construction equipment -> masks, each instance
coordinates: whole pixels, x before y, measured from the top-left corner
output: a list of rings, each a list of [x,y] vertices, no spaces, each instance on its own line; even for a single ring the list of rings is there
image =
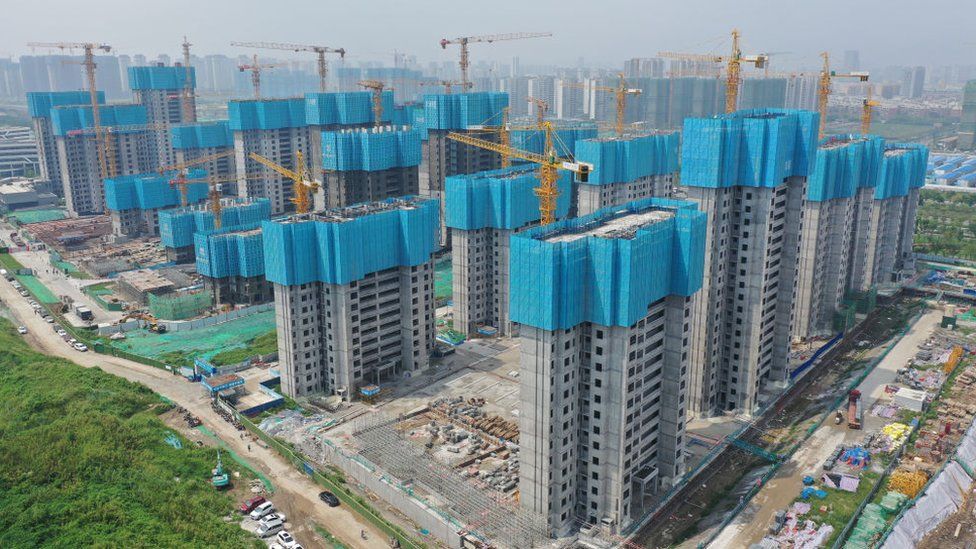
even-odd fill
[[[248,157],[281,175],[290,178],[293,182],[293,196],[291,200],[295,205],[297,214],[303,214],[310,211],[312,204],[311,193],[316,192],[320,189],[321,183],[313,179],[302,152],[296,151],[296,171],[280,165],[271,160],[256,153],[250,153]]]
[[[231,46],[245,47],[263,49],[284,50],[296,52],[309,52],[316,53],[318,59],[317,66],[320,83],[320,92],[327,92],[327,86],[328,64],[325,55],[328,53],[334,53],[338,54],[342,60],[347,52],[344,48],[333,48],[322,46],[285,43],[263,42],[231,42]]]
[[[217,465],[212,471],[212,475],[211,479],[212,485],[216,488],[222,488],[230,486],[230,476],[223,470],[219,447],[218,449]]]
[[[358,85],[368,89],[372,92],[372,108],[374,116],[374,126],[379,127],[383,124],[381,123],[383,111],[382,98],[382,92],[386,89],[393,89],[391,88],[387,88],[384,82],[376,80],[363,80],[358,82]]]
[[[468,47],[469,43],[491,43],[499,41],[527,39],[532,38],[551,37],[553,33],[547,32],[538,32],[534,33],[515,33],[491,35],[460,37],[452,39],[443,39],[439,42],[443,50],[446,49],[449,44],[455,44],[460,46],[460,60],[459,64],[461,72],[462,89],[467,90],[471,85],[468,75],[469,63],[469,56]]]
[[[849,393],[848,406],[848,427],[851,429],[862,429],[863,405],[861,395],[861,391],[854,389]]]
[[[529,97],[528,101],[533,107],[534,113],[536,116],[538,126],[541,130],[543,122],[548,111],[549,106],[548,102],[542,99],[534,97]]]
[[[861,125],[861,131],[862,135],[867,135],[870,131],[873,107],[879,106],[881,103],[872,99],[872,86],[869,84],[867,88],[867,94],[862,104]]]
[[[250,71],[252,83],[254,90],[255,99],[260,99],[261,95],[260,91],[261,73],[264,70],[274,68],[282,67],[285,65],[270,63],[259,63],[257,54],[254,54],[252,64],[243,64],[238,67],[240,72]]]
[[[559,194],[556,184],[558,170],[566,170],[575,173],[581,182],[586,182],[590,173],[594,168],[593,164],[558,157],[555,152],[553,140],[554,129],[552,123],[544,120],[541,126],[545,136],[544,154],[538,154],[513,148],[509,146],[490,141],[452,132],[448,134],[448,138],[469,145],[496,152],[500,154],[538,164],[540,168],[539,179],[541,185],[534,190],[540,202],[540,219],[543,226],[555,221],[556,200]]]
[[[817,104],[820,115],[818,138],[823,139],[825,132],[829,94],[831,93],[831,87],[833,78],[855,78],[861,82],[867,82],[869,78],[869,73],[863,71],[847,73],[836,73],[830,70],[829,63],[829,53],[825,51],[820,54],[823,59],[823,66],[820,75],[818,90]]]
[[[619,73],[619,82],[617,87],[612,87],[596,85],[589,86],[583,83],[566,83],[565,86],[608,92],[614,93],[616,97],[616,119],[615,130],[618,135],[623,135],[624,129],[624,121],[626,109],[626,99],[627,95],[640,95],[643,90],[635,88],[628,88],[623,73]]]
[[[181,99],[182,119],[183,123],[191,123],[196,121],[196,117],[194,105],[194,88],[191,79],[191,66],[190,47],[192,44],[188,42],[187,38],[185,35],[182,44],[183,61],[185,76]]]
[[[758,69],[763,69],[768,62],[768,54],[743,55],[739,45],[740,33],[737,29],[733,29],[731,34],[732,38],[732,49],[729,55],[692,54],[669,52],[659,52],[657,56],[666,58],[693,61],[700,61],[727,64],[726,113],[733,113],[737,108],[739,88],[741,83],[741,63],[751,64]]]
[[[188,203],[188,195],[187,186],[190,181],[187,177],[188,168],[222,158],[235,155],[234,149],[204,156],[185,162],[159,168],[158,172],[161,174],[171,171],[177,171],[176,175],[170,180],[170,184],[179,188],[181,196],[181,205],[185,207]]]
[[[214,217],[214,229],[220,229],[222,224],[222,205],[221,200],[223,196],[221,185],[223,183],[239,183],[242,177],[236,176],[227,176],[223,177],[211,176],[198,179],[187,179],[185,183],[207,183],[209,187],[208,198],[208,206]],[[249,180],[258,180],[265,179],[261,176],[246,176],[242,179]]]
[[[52,43],[33,42],[26,44],[31,47],[57,48],[61,50],[83,49],[85,57],[81,63],[85,69],[91,104],[93,128],[99,145],[96,147],[101,178],[112,177],[116,174],[116,167],[114,149],[107,136],[102,132],[95,73],[97,65],[94,60],[95,49],[108,53],[112,50],[108,44],[90,43],[57,42]]]

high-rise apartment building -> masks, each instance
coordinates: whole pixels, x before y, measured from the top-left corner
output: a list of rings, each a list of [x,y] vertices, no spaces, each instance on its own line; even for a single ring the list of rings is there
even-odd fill
[[[213,231],[217,229],[228,230],[243,230],[260,225],[263,220],[270,219],[271,213],[270,201],[265,198],[252,199],[228,197],[221,199],[220,227],[216,225],[212,204],[199,203],[194,205],[160,211],[158,215],[160,239],[168,260],[178,263],[186,263],[193,262],[195,258],[194,237],[195,233]]]
[[[963,150],[971,150],[976,148],[976,80],[971,80],[965,84],[963,89],[962,110],[962,116],[959,127],[957,147]],[[40,144],[40,136],[38,140]]]
[[[911,99],[922,97],[925,85],[925,66],[916,66],[914,67],[908,67],[903,70],[902,84],[901,89],[901,97]]]
[[[262,230],[259,222],[242,226],[194,232],[195,262],[197,271],[202,277],[207,292],[214,297],[214,303],[230,305],[254,305],[272,301],[274,297],[272,286],[265,276],[265,268]]]
[[[146,108],[147,121],[152,127],[150,131],[153,137],[152,148],[155,164],[160,167],[171,166],[176,163],[176,157],[171,141],[170,129],[173,125],[196,123],[195,106],[195,99],[191,96],[189,100],[193,103],[193,114],[187,119],[183,113],[182,103],[186,82],[189,78],[191,87],[195,87],[194,71],[192,67],[188,69],[181,66],[137,66],[128,68],[128,84],[133,93],[135,102]]]
[[[170,183],[176,175],[173,171],[165,174],[147,173],[109,178],[104,179],[105,202],[112,221],[112,234],[119,237],[159,236],[159,212],[164,209],[184,205],[180,189]],[[204,182],[186,184],[186,204],[194,204],[206,199],[208,194],[208,185]],[[202,170],[196,169],[188,171],[187,178],[191,180],[199,180],[207,174]]]
[[[391,381],[427,368],[435,334],[433,253],[437,250],[438,205],[435,201],[414,197],[365,204],[284,218],[263,223],[266,276],[274,288],[282,392],[292,398],[316,393],[338,395],[348,400],[357,398],[362,388],[373,384]]]
[[[730,410],[752,413],[760,402],[761,393],[768,385],[788,380],[788,362],[802,210],[807,179],[816,155],[818,116],[815,112],[765,109],[684,121],[681,174],[682,191],[708,215],[708,228],[705,240],[704,281],[694,307],[692,322],[690,413],[704,415]]]
[[[421,131],[402,127],[387,127],[322,132],[320,137],[322,145],[323,185],[326,207],[335,208],[398,197],[417,195],[419,191],[419,166],[422,160]]]
[[[521,347],[520,386],[520,506],[546,517],[553,536],[567,536],[582,522],[608,525],[615,531],[627,526],[645,494],[669,487],[684,471],[685,410],[689,384],[692,298],[701,285],[705,216],[692,203],[652,198],[598,211],[592,214],[524,231],[511,238],[511,319],[519,325]]]
[[[659,133],[650,135],[597,138],[576,141],[575,156],[578,161],[592,163],[595,167],[586,182],[574,182],[575,195],[571,215],[578,216],[586,215],[607,207],[650,197],[670,197],[676,179],[678,167],[678,135],[674,133]]]
[[[176,165],[199,160],[203,158],[219,156],[193,166],[204,170],[208,177],[217,180],[222,196],[237,196],[237,190],[235,154],[231,154],[234,150],[234,139],[227,120],[176,125],[170,128],[170,141]]]
[[[85,91],[47,92],[32,92],[27,93],[28,112],[32,120],[32,126],[37,143],[38,149],[41,177],[51,182],[52,192],[59,197],[64,197],[64,187],[61,177],[61,170],[54,131],[51,122],[51,108],[59,106],[90,105],[90,93]],[[105,104],[104,92],[97,92],[98,104]]]

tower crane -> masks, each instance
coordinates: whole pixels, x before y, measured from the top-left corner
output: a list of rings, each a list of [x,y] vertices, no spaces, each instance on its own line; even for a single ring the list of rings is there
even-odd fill
[[[221,200],[223,197],[221,187],[221,183],[236,183],[240,181],[240,176],[208,176],[203,178],[185,180],[186,184],[197,183],[207,183],[209,187],[208,196],[208,208],[214,215],[214,229],[220,229],[222,224],[221,214],[223,206]],[[257,176],[249,176],[244,179],[263,179],[263,177]]]
[[[96,64],[94,60],[95,51],[100,50],[106,53],[111,51],[111,46],[103,43],[92,43],[56,42],[52,43],[36,42],[26,44],[30,47],[56,48],[62,50],[82,49],[85,57],[81,63],[85,69],[92,111],[92,120],[98,146],[96,146],[101,178],[111,177],[115,175],[116,167],[114,149],[101,127],[100,110],[96,86]]]
[[[732,40],[732,49],[729,55],[692,54],[669,52],[659,52],[658,56],[663,58],[720,63],[727,63],[726,113],[734,112],[737,106],[739,89],[741,82],[741,63],[752,64],[756,69],[763,69],[768,62],[768,54],[762,53],[754,55],[743,55],[739,46],[740,32],[734,28],[731,34]]]
[[[505,145],[459,133],[449,133],[447,137],[458,142],[496,152],[500,154],[538,164],[540,185],[534,191],[539,200],[540,218],[542,226],[555,221],[555,213],[559,192],[556,184],[558,170],[568,170],[578,175],[580,182],[586,182],[590,173],[594,168],[593,164],[558,157],[555,151],[553,140],[554,129],[552,123],[548,121],[543,121],[542,128],[545,137],[544,154],[539,154],[514,148]]]
[[[182,118],[184,123],[191,123],[196,121],[196,116],[194,106],[194,89],[191,80],[191,66],[190,47],[192,44],[188,42],[187,36],[184,36],[182,45],[183,61],[185,75],[183,92],[181,98]]]
[[[185,162],[159,168],[158,173],[163,174],[174,170],[176,173],[170,181],[170,185],[178,187],[181,195],[181,206],[187,206],[188,202],[188,191],[187,186],[189,182],[194,181],[187,178],[189,168],[195,166],[207,163],[211,161],[230,156],[235,154],[234,149],[196,158]]]
[[[370,90],[372,93],[372,107],[374,118],[374,126],[379,127],[383,124],[381,123],[383,111],[382,98],[382,92],[386,89],[393,89],[391,88],[387,88],[384,82],[376,80],[363,80],[358,82],[358,85]]]
[[[864,135],[868,134],[870,130],[872,115],[872,108],[880,105],[881,103],[872,99],[872,86],[869,84],[867,88],[867,93],[862,105],[861,124],[861,133]]]
[[[312,204],[311,193],[319,190],[321,183],[313,179],[302,152],[296,151],[296,169],[294,170],[282,166],[267,158],[256,153],[250,153],[248,157],[283,176],[291,179],[293,183],[293,195],[292,201],[295,205],[297,213],[302,214],[310,211]]]
[[[624,121],[626,109],[626,97],[629,95],[640,95],[643,90],[635,88],[628,88],[623,73],[619,73],[619,82],[617,87],[602,86],[598,85],[588,86],[583,83],[565,83],[566,86],[585,89],[589,88],[594,90],[614,93],[616,97],[616,119],[615,130],[618,135],[622,135],[624,130]]]
[[[469,58],[468,45],[471,43],[491,43],[499,41],[526,39],[532,38],[551,37],[552,32],[536,32],[532,33],[516,33],[489,35],[461,37],[450,39],[443,39],[439,42],[443,50],[446,49],[448,45],[455,44],[460,46],[460,60],[459,64],[461,72],[462,89],[467,90],[471,84],[468,76]]]
[[[342,60],[347,52],[344,48],[334,48],[316,45],[293,44],[289,43],[261,42],[231,42],[231,46],[245,47],[263,49],[284,50],[296,52],[311,52],[317,54],[317,70],[320,82],[320,91],[323,92],[327,91],[327,86],[328,64],[325,55],[328,53],[334,53],[339,55]]]
[[[429,86],[443,86],[446,94],[450,95],[454,86],[461,86],[462,82],[458,81],[444,80],[438,80],[436,81],[421,81],[418,85],[422,87]],[[467,88],[462,87],[462,92],[466,91],[466,89],[471,87],[474,85],[469,82]]]
[[[252,83],[254,89],[255,99],[260,99],[261,97],[260,91],[261,73],[263,70],[273,68],[283,67],[284,65],[280,64],[268,63],[263,64],[259,63],[257,54],[254,54],[252,64],[243,64],[238,66],[240,72],[250,71]]]
[[[549,105],[547,101],[536,97],[529,97],[528,102],[533,106],[539,128],[541,129],[546,115],[548,111]]]
[[[829,53],[825,51],[820,54],[823,59],[823,66],[820,75],[818,90],[817,104],[820,115],[818,138],[820,139],[824,138],[828,106],[828,99],[831,92],[831,86],[833,78],[854,78],[861,82],[867,82],[869,78],[869,73],[865,72],[837,73],[830,70],[829,61]]]

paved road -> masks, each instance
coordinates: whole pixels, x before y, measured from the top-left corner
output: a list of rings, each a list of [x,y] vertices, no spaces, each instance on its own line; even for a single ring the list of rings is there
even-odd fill
[[[802,489],[802,478],[807,475],[817,476],[822,464],[839,444],[852,444],[863,439],[865,432],[878,429],[890,421],[875,417],[865,412],[865,430],[849,430],[844,423],[838,426],[832,421],[825,421],[782,467],[778,472],[754,497],[746,508],[721,533],[709,546],[710,548],[747,547],[760,541],[766,533],[776,511],[786,508]],[[940,321],[942,312],[938,310],[931,310],[920,318],[882,361],[858,386],[864,397],[864,410],[870,410],[875,400],[881,397],[885,386],[895,381],[897,369],[904,367],[908,359],[914,356],[918,345],[926,340]]]
[[[206,427],[216,434],[236,453],[247,458],[270,478],[276,490],[276,497],[287,500],[288,504],[282,508],[295,524],[306,524],[311,520],[326,528],[346,546],[378,549],[388,547],[387,539],[384,534],[344,506],[331,508],[320,502],[316,494],[322,489],[275,452],[255,443],[241,439],[238,431],[212,411],[209,399],[198,384],[189,382],[166,371],[123,359],[91,352],[80,353],[69,347],[27,304],[27,299],[16,293],[8,281],[0,280],[0,298],[20,324],[28,328],[27,343],[44,354],[63,357],[85,367],[98,367],[111,374],[142,384],[185,408],[201,419]],[[298,534],[298,539],[310,547],[311,536]],[[362,540],[359,533],[364,529],[369,539]]]

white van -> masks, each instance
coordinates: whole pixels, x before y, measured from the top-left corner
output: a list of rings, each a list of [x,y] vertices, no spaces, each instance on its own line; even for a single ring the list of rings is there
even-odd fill
[[[274,504],[270,501],[266,501],[251,511],[250,515],[249,515],[252,520],[258,520],[272,512],[274,509]]]

